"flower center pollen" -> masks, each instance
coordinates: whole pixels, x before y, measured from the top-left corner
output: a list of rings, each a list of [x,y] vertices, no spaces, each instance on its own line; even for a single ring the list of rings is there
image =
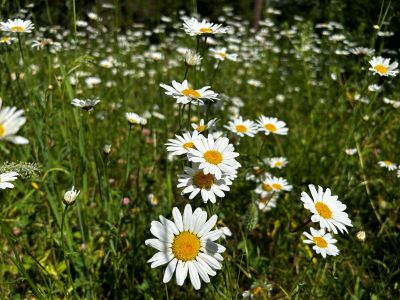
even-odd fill
[[[207,129],[205,125],[199,125],[196,130],[201,133],[202,132],[203,132]]]
[[[264,183],[262,185],[263,190],[267,192],[271,192],[272,190],[272,186],[268,184]]]
[[[384,163],[386,166],[391,166],[393,163],[391,161],[385,160]]]
[[[201,28],[198,30],[202,33],[213,33],[213,30],[210,28]]]
[[[204,158],[208,163],[212,164],[217,165],[222,162],[223,158],[221,153],[215,150],[210,150],[204,153]]]
[[[272,186],[274,189],[278,190],[278,191],[282,189],[282,185],[278,183],[273,183]]]
[[[284,164],[282,162],[278,161],[274,163],[274,166],[276,167],[280,167]]]
[[[315,207],[319,215],[323,217],[325,219],[330,219],[332,216],[332,212],[330,208],[325,204],[321,202],[317,202],[315,205]]]
[[[192,142],[189,142],[185,143],[181,146],[186,149],[193,148],[194,148],[194,143]]]
[[[0,138],[4,136],[5,130],[4,125],[2,124],[0,124]]]
[[[313,240],[316,245],[320,248],[325,248],[329,245],[328,244],[324,238],[320,237],[313,237]]]
[[[193,177],[193,181],[196,186],[203,189],[207,189],[211,188],[214,183],[214,176],[210,174],[204,174],[203,171],[198,171]]]
[[[277,127],[273,124],[269,123],[265,125],[264,124],[264,128],[269,131],[271,132],[275,132],[277,131]]]
[[[12,32],[23,32],[24,30],[24,28],[20,26],[13,26],[10,28]]]
[[[240,125],[236,125],[236,131],[240,133],[244,133],[247,132],[247,127],[241,124]]]
[[[187,261],[195,259],[199,253],[201,245],[200,240],[196,235],[188,231],[184,231],[176,235],[172,243],[172,252],[176,258],[183,261]]]
[[[200,98],[201,96],[201,94],[195,90],[189,88],[187,89],[183,89],[181,93],[186,96],[189,97],[196,98]]]
[[[378,64],[379,65],[374,66],[374,68],[378,73],[382,74],[386,74],[388,72],[388,68],[382,65]]]

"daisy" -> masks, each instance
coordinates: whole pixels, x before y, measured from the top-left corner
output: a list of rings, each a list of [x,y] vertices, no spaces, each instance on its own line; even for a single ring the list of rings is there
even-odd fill
[[[397,165],[394,163],[388,160],[383,160],[385,161],[379,161],[378,164],[380,167],[386,168],[390,171],[392,171],[396,169],[397,169]]]
[[[242,116],[228,122],[230,123],[224,127],[241,137],[246,136],[252,137],[256,134],[258,130],[257,126],[253,121],[249,120],[243,120]]]
[[[185,188],[182,190],[182,194],[190,193],[189,198],[190,200],[200,193],[204,203],[207,203],[207,201],[216,202],[216,196],[221,198],[225,196],[224,191],[228,191],[231,189],[227,186],[232,184],[232,181],[224,176],[220,179],[216,179],[214,175],[210,174],[205,174],[203,170],[199,169],[198,164],[194,164],[191,168],[186,166],[184,169],[185,174],[181,174],[179,180],[178,178],[179,184],[176,186],[179,188]]]
[[[11,183],[9,182],[16,180],[18,175],[20,175],[16,172],[8,172],[0,174],[0,189],[13,188],[14,188],[14,185]]]
[[[257,201],[256,199],[256,203],[260,211],[261,210],[263,212],[267,212],[271,210],[277,206],[277,202],[278,196],[277,194],[273,194],[271,195],[263,198],[259,198]]]
[[[229,54],[228,55],[227,50],[224,46],[223,48],[210,48],[209,50],[211,55],[216,59],[223,61],[226,59],[232,61],[237,61],[237,54]]]
[[[194,51],[189,49],[185,53],[185,64],[190,67],[193,67],[201,64],[202,57]]]
[[[274,158],[267,159],[266,162],[270,167],[271,168],[276,168],[281,169],[286,166],[288,162],[286,158],[284,157],[272,157]]]
[[[76,199],[80,193],[80,191],[74,189],[74,186],[72,186],[71,190],[67,191],[64,195],[64,197],[63,201],[66,206],[71,205],[75,203]]]
[[[292,185],[289,185],[286,179],[280,177],[280,178],[273,176],[269,176],[265,178],[265,180],[256,188],[255,192],[261,195],[262,198],[266,197],[270,195],[275,192],[276,193],[278,193],[282,191],[291,191],[292,189]]]
[[[193,141],[195,148],[189,148],[188,159],[193,162],[200,163],[199,168],[203,170],[205,174],[210,174],[215,175],[216,179],[222,179],[222,172],[233,175],[237,174],[235,170],[241,166],[234,158],[240,155],[235,152],[232,144],[229,144],[229,138],[223,137],[214,140],[213,135],[208,135],[208,138],[201,136],[197,139]]]
[[[25,111],[21,109],[19,110],[15,107],[6,107],[2,108],[2,101],[0,97],[0,141],[3,140],[11,142],[15,144],[27,144],[30,142],[26,138],[19,136],[15,135],[19,130],[25,123],[27,119],[23,115]]]
[[[206,125],[204,119],[201,119],[199,123],[200,124],[193,123],[191,124],[192,128],[200,133],[202,133],[207,130],[214,126],[217,120],[218,119],[213,119],[207,122],[207,124]]]
[[[16,19],[12,20],[10,19],[6,22],[0,22],[0,29],[1,31],[17,33],[29,33],[34,29],[34,25],[30,20],[24,21],[20,19]]]
[[[338,248],[334,245],[337,241],[338,240],[334,239],[330,233],[325,233],[324,229],[319,230],[319,231],[312,228],[310,228],[311,234],[304,232],[302,233],[308,238],[303,241],[303,242],[307,244],[314,244],[313,248],[316,252],[317,254],[321,254],[325,259],[327,255],[338,256],[339,252]]]
[[[267,136],[271,133],[281,135],[287,135],[288,131],[288,129],[285,122],[281,121],[276,118],[266,117],[262,115],[261,115],[257,121],[259,125],[259,129],[260,131],[264,131]]]
[[[196,131],[192,132],[194,133],[186,132],[185,134],[184,132],[182,136],[178,135],[175,135],[176,139],[168,139],[169,143],[166,143],[168,153],[169,151],[173,155],[180,155],[187,154],[189,149],[195,147],[194,142],[194,140],[198,139],[199,135],[200,134]]]
[[[71,103],[73,106],[81,108],[85,110],[90,110],[101,101],[99,99],[91,100],[81,100],[76,98],[72,100]]]
[[[344,212],[346,206],[338,200],[338,196],[332,196],[329,188],[324,192],[322,187],[318,186],[318,193],[314,185],[310,184],[309,188],[311,192],[312,198],[305,192],[302,192],[301,196],[301,200],[304,204],[304,207],[314,214],[311,218],[312,222],[319,222],[322,229],[326,228],[328,231],[332,231],[336,234],[338,232],[337,229],[342,233],[347,230],[346,226],[352,226],[351,220],[348,217],[347,213]]]
[[[174,80],[171,86],[164,84],[159,85],[166,90],[165,94],[171,96],[177,100],[177,103],[187,104],[191,102],[197,101],[199,103],[204,104],[203,99],[214,100],[218,100],[218,94],[212,91],[209,86],[204,87],[200,89],[196,90],[189,87],[187,79],[180,83]]]
[[[203,20],[200,22],[196,19],[195,18],[191,18],[191,19],[184,20],[184,24],[183,25],[185,32],[191,36],[202,35],[206,35],[223,34],[227,32],[228,28],[229,27],[224,27],[223,28],[221,24],[216,24]]]
[[[357,151],[357,149],[355,148],[346,148],[345,151],[346,154],[350,156],[354,155]]]
[[[11,37],[5,36],[3,37],[1,37],[0,40],[0,44],[5,44],[9,45],[15,40],[17,39]]]
[[[127,112],[126,114],[125,112],[125,117],[129,124],[132,125],[146,125],[147,123],[147,119],[144,118],[135,113],[131,112]]]
[[[396,61],[391,64],[390,63],[390,59],[388,58],[384,58],[380,56],[376,57],[373,57],[369,62],[371,66],[369,70],[381,76],[393,76],[393,77],[397,75],[399,71],[397,70],[398,64]]]
[[[145,244],[158,250],[158,252],[147,262],[154,268],[168,263],[164,273],[163,282],[168,283],[171,279],[175,271],[176,274],[176,281],[179,286],[182,286],[188,274],[193,287],[197,290],[201,288],[201,280],[207,283],[210,283],[210,276],[216,275],[216,271],[222,268],[221,262],[223,259],[222,254],[226,248],[215,242],[223,233],[219,230],[211,230],[215,225],[218,217],[214,215],[207,220],[207,213],[199,207],[193,213],[191,205],[187,204],[184,210],[183,216],[176,206],[174,207],[172,213],[174,221],[172,221],[160,216],[160,221],[152,221],[150,231],[156,238],[146,239]]]

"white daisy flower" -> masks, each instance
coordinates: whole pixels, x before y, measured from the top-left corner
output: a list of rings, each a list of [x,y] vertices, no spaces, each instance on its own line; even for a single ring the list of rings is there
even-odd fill
[[[338,248],[334,245],[337,241],[338,240],[334,239],[330,233],[325,233],[324,229],[319,230],[319,231],[312,228],[310,228],[311,234],[304,232],[302,233],[308,238],[303,241],[303,242],[307,244],[314,244],[313,248],[316,252],[317,254],[321,254],[325,259],[327,255],[336,256],[340,253],[339,252]]]
[[[190,67],[193,67],[201,64],[202,56],[201,58],[200,54],[199,54],[192,50],[188,49],[185,53],[184,58],[185,56],[185,64]]]
[[[199,168],[203,170],[205,174],[210,174],[215,175],[216,179],[222,179],[222,172],[232,175],[236,175],[236,171],[241,165],[234,158],[240,155],[235,152],[233,145],[229,143],[229,138],[223,137],[214,140],[213,135],[208,135],[208,138],[201,136],[194,141],[195,148],[189,148],[188,157],[189,161],[200,163]]]
[[[394,163],[388,160],[383,160],[385,161],[379,161],[378,164],[380,167],[386,168],[390,171],[392,171],[396,169],[397,169],[397,165]]]
[[[369,70],[381,76],[391,76],[393,77],[397,75],[399,71],[398,72],[397,66],[398,68],[398,64],[396,61],[391,64],[390,63],[390,59],[388,58],[384,58],[380,56],[376,57],[373,57],[369,62],[371,66]]]
[[[126,112],[125,115],[126,120],[127,120],[130,125],[146,125],[147,123],[147,119],[142,117],[135,113],[131,112]]]
[[[263,212],[267,212],[271,210],[277,206],[277,204],[278,194],[273,194],[263,198],[262,197],[255,201],[260,211],[261,210]]]
[[[14,188],[14,186],[11,182],[10,184],[11,181],[15,181],[19,175],[17,172],[8,172],[0,174],[0,189],[13,188]]]
[[[191,124],[192,128],[200,133],[202,133],[207,130],[214,126],[217,120],[218,119],[213,119],[207,122],[207,124],[206,125],[204,119],[201,119],[199,123],[200,124],[193,123]]]
[[[176,80],[172,81],[172,86],[167,85],[161,83],[160,86],[166,90],[165,94],[171,96],[177,100],[177,103],[187,104],[191,102],[197,104],[204,104],[203,100],[218,100],[218,94],[212,91],[208,85],[200,89],[196,90],[189,87],[188,81],[184,80],[182,83],[178,83]]]
[[[224,27],[220,24],[216,24],[203,20],[200,23],[197,19],[193,18],[189,18],[191,19],[184,20],[183,29],[184,27],[185,32],[191,36],[201,35],[205,35],[224,34],[228,31],[228,27]]]
[[[264,179],[264,181],[256,188],[255,192],[261,195],[262,198],[266,197],[272,194],[273,193],[278,193],[284,191],[291,191],[292,189],[292,185],[288,184],[287,180],[283,178],[279,177],[280,178],[273,176],[269,176]]]
[[[99,99],[91,100],[81,100],[76,98],[72,100],[71,103],[73,106],[81,108],[85,110],[89,110],[91,109],[101,101]]]
[[[199,164],[193,164],[192,167],[185,167],[184,170],[185,174],[181,174],[178,180],[179,182],[177,186],[179,188],[185,188],[182,190],[182,194],[190,193],[189,198],[190,200],[200,193],[202,199],[205,204],[209,201],[216,203],[216,196],[221,198],[226,196],[225,195],[224,191],[230,191],[229,185],[233,183],[225,176],[217,180],[214,175],[210,174],[205,174],[203,170],[199,169]]]
[[[67,191],[64,195],[64,199],[63,200],[64,204],[69,205],[71,205],[75,203],[76,199],[80,193],[80,191],[74,189],[74,186],[72,186],[71,190]]]
[[[201,280],[207,283],[210,283],[210,276],[216,275],[216,270],[221,270],[223,258],[221,254],[227,249],[214,241],[222,236],[222,231],[218,230],[211,230],[215,225],[218,217],[214,215],[207,220],[207,213],[199,207],[193,213],[191,206],[187,204],[184,211],[183,217],[177,207],[174,207],[172,213],[174,221],[169,220],[160,215],[160,221],[152,221],[150,231],[156,238],[146,239],[145,244],[158,250],[158,252],[147,262],[154,268],[168,263],[164,273],[163,282],[168,283],[171,279],[175,271],[176,274],[176,281],[179,286],[182,286],[188,274],[193,287],[198,290],[201,286]]]
[[[310,184],[309,187],[312,197],[312,199],[306,192],[302,192],[301,197],[301,201],[304,202],[304,207],[314,214],[311,218],[312,222],[319,222],[322,229],[326,228],[328,231],[332,231],[336,234],[338,232],[337,229],[343,234],[343,231],[348,232],[346,226],[352,227],[351,221],[348,217],[347,213],[345,213],[346,206],[338,200],[338,196],[332,196],[329,188],[324,192],[322,187],[318,186],[318,193],[314,185]]]
[[[232,54],[227,53],[227,49],[224,47],[222,48],[210,48],[209,50],[211,55],[216,59],[223,61],[226,59],[232,61],[237,61],[237,54],[230,53]]]
[[[0,29],[1,31],[17,33],[30,33],[34,28],[34,24],[29,20],[25,21],[20,19],[16,19],[12,20],[10,19],[6,22],[0,22]]]
[[[400,101],[391,100],[391,99],[384,97],[383,100],[384,103],[392,105],[395,108],[400,108]]]
[[[257,121],[259,125],[259,129],[260,131],[264,131],[267,136],[271,133],[281,135],[287,135],[288,131],[288,129],[285,122],[281,121],[276,118],[266,117],[262,115],[261,115]]]
[[[243,120],[242,116],[228,122],[228,125],[223,126],[240,137],[247,136],[252,137],[257,133],[258,129],[257,125],[253,121],[249,120]]]
[[[167,150],[169,153],[170,151],[172,155],[180,155],[187,154],[189,149],[195,147],[194,142],[194,140],[198,139],[199,135],[200,134],[196,131],[192,132],[194,133],[186,132],[181,135],[183,136],[177,135],[175,135],[176,139],[169,139],[167,144],[166,142]]]
[[[346,154],[350,156],[354,155],[357,151],[357,149],[355,148],[346,148],[345,151]]]
[[[281,169],[286,166],[288,162],[286,158],[284,157],[274,157],[269,159],[268,158],[265,162],[271,167],[269,168],[276,168]]]
[[[0,97],[0,141],[3,140],[11,142],[15,144],[27,144],[30,142],[26,138],[15,135],[19,130],[25,123],[27,119],[23,115],[25,111],[21,109],[19,110],[15,107],[6,107],[2,108],[2,101]]]
[[[5,37],[1,37],[0,40],[0,44],[5,44],[10,45],[14,40],[15,42],[16,38],[9,37],[7,36],[3,36]]]

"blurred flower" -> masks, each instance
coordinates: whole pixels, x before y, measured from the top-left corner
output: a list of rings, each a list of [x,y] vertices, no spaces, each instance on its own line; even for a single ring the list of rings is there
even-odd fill
[[[6,172],[8,173],[4,173],[0,174],[0,189],[13,188],[14,188],[14,185],[11,183],[9,182],[16,180],[18,175],[20,175],[16,172]]]
[[[256,134],[258,130],[257,126],[253,121],[249,120],[243,120],[243,118],[242,117],[238,117],[233,120],[234,121],[229,121],[228,125],[224,125],[226,126],[224,127],[241,137],[246,136],[252,137]]]
[[[131,112],[127,112],[125,115],[126,119],[130,125],[146,125],[147,123],[147,119],[144,118],[135,113]]]
[[[34,29],[34,25],[30,20],[24,21],[20,19],[16,19],[12,20],[10,19],[6,22],[0,22],[0,29],[1,31],[17,33],[29,33]]]
[[[183,26],[186,33],[192,36],[201,35],[206,35],[223,34],[227,32],[228,28],[224,26],[223,28],[221,24],[215,24],[202,19],[202,22],[199,22],[196,18],[193,18],[185,20]]]
[[[88,111],[92,109],[95,105],[97,105],[100,101],[99,99],[91,100],[81,100],[76,98],[72,100],[71,103],[73,106],[81,108]]]
[[[187,50],[185,54],[185,64],[188,66],[193,67],[201,64],[202,57],[194,51],[192,50]]]
[[[159,204],[159,200],[158,199],[153,193],[149,193],[147,196],[147,199],[149,203],[153,206],[157,206]]]
[[[270,167],[271,168],[276,168],[281,169],[286,166],[288,162],[286,158],[284,157],[274,157],[263,161],[266,162]]]
[[[237,61],[237,54],[230,53],[232,54],[227,53],[227,49],[224,47],[222,48],[210,48],[210,54],[216,59],[223,61],[226,59],[232,61]]]
[[[129,205],[130,201],[130,200],[128,197],[124,197],[121,202],[122,205],[127,206]]]
[[[358,232],[357,232],[356,236],[357,238],[360,242],[364,242],[366,238],[366,234],[365,231],[360,231]]]
[[[257,121],[259,125],[259,130],[265,132],[265,135],[269,135],[271,133],[281,135],[287,135],[288,131],[288,129],[285,122],[281,121],[276,118],[266,117],[262,115],[261,115]]]
[[[158,252],[147,262],[154,268],[168,263],[164,273],[163,282],[168,283],[171,279],[175,271],[176,274],[176,281],[179,286],[182,286],[188,274],[193,287],[197,290],[201,288],[201,280],[207,283],[210,283],[210,276],[216,275],[215,270],[221,270],[223,258],[220,253],[224,252],[226,248],[214,242],[214,241],[221,237],[222,233],[219,229],[211,230],[215,225],[218,217],[214,215],[207,220],[207,212],[198,207],[193,213],[191,205],[187,204],[184,210],[183,216],[176,206],[174,207],[172,213],[174,221],[172,221],[160,216],[160,221],[152,221],[150,231],[156,238],[146,239],[145,244],[158,250]]]
[[[3,36],[5,37],[1,37],[0,40],[0,44],[5,44],[10,45],[14,40],[15,42],[16,38],[9,37],[7,36]]]
[[[357,149],[355,148],[347,148],[346,150],[345,148],[345,153],[350,156],[354,155],[357,151]]]
[[[73,185],[71,189],[72,190],[67,191],[64,195],[64,199],[63,200],[64,204],[68,206],[69,205],[73,205],[75,203],[76,199],[78,196],[80,192],[79,190],[75,190]]]
[[[394,163],[388,160],[383,160],[385,161],[379,161],[378,164],[380,167],[386,168],[390,171],[392,171],[396,169],[397,169],[397,165]]]
[[[27,144],[30,142],[26,138],[19,136],[15,135],[26,121],[26,119],[23,115],[25,111],[21,109],[19,110],[15,107],[11,107],[5,106],[7,107],[2,108],[2,101],[0,97],[0,140],[5,140],[11,142],[15,144]]]
[[[214,126],[215,124],[217,119],[213,119],[207,122],[207,124],[206,125],[204,119],[201,119],[199,123],[200,124],[192,123],[191,125],[193,129],[200,133],[202,133],[207,130]]]
[[[369,62],[371,66],[369,70],[381,76],[391,76],[393,77],[397,75],[399,71],[397,70],[398,64],[396,61],[391,64],[390,63],[390,59],[388,58],[384,58],[380,56],[376,57],[373,57]]]
[[[111,149],[111,145],[109,144],[105,144],[103,147],[103,152],[106,156],[107,155],[110,153]]]

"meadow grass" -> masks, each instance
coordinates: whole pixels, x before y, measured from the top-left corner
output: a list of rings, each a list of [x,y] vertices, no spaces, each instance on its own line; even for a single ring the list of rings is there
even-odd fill
[[[358,46],[368,46],[376,50],[375,54],[398,59],[398,51],[385,48],[385,40],[371,25],[371,36],[354,36],[338,23],[314,24],[301,18],[289,23],[277,23],[273,10],[261,21],[259,31],[254,31],[246,21],[226,10],[220,22],[230,26],[229,34],[206,38],[187,36],[177,15],[150,28],[140,24],[125,24],[126,30],[120,30],[120,8],[105,8],[98,17],[77,16],[73,0],[74,18],[69,28],[36,24],[34,32],[18,34],[11,45],[1,43],[0,92],[3,106],[14,106],[24,110],[27,121],[19,133],[30,141],[28,145],[16,145],[0,140],[0,173],[14,171],[20,174],[13,189],[0,190],[0,297],[6,299],[238,299],[246,289],[257,299],[387,299],[399,297],[399,180],[395,172],[380,167],[377,162],[387,160],[395,162],[399,154],[399,106],[387,104],[382,98],[399,98],[398,77],[381,77],[368,70],[370,57],[352,54],[351,50]],[[218,227],[227,226],[233,234],[217,242],[226,247],[222,269],[197,291],[192,287],[188,278],[182,287],[176,286],[174,277],[167,285],[162,283],[164,268],[151,269],[147,261],[156,252],[145,245],[145,240],[151,238],[150,223],[161,215],[171,219],[172,207],[182,210],[187,203],[218,215]],[[242,166],[229,191],[214,204],[205,204],[199,196],[190,201],[177,186],[178,176],[189,163],[185,158],[169,156],[164,143],[185,130],[192,131],[191,123],[196,123],[202,118],[208,121],[217,117],[215,130],[230,138]],[[308,190],[309,183],[328,188],[348,207],[346,211],[353,224],[348,234],[334,236],[341,254],[324,258],[303,242],[302,233],[310,224],[302,226],[311,216],[300,200],[301,193]],[[222,126],[239,115],[254,120],[262,114],[285,121],[289,129],[288,135],[265,135],[260,132],[253,137],[239,137]],[[209,85],[221,98],[204,106],[177,105],[172,97],[165,95],[159,84],[186,79],[196,88]],[[286,178],[294,189],[280,194],[276,207],[265,213],[258,208],[257,181],[249,180],[261,171]],[[218,61],[210,55],[210,41],[239,55],[237,61]],[[390,31],[390,7],[383,4],[381,12],[371,17],[381,32]],[[183,47],[196,50],[203,58],[199,67],[186,67],[182,53],[176,50]],[[102,100],[89,111],[70,105],[73,98]],[[290,161],[284,169],[270,169],[264,158],[284,156]],[[75,203],[69,206],[63,203],[64,194],[72,186],[81,191]],[[131,125],[125,118],[125,112],[135,112],[147,119],[147,124]],[[31,48],[32,40],[51,38],[52,42],[37,48]],[[380,91],[369,91],[372,84],[381,85]],[[109,154],[102,151],[105,144],[112,145]],[[345,153],[348,148],[355,149],[352,156]],[[244,105],[237,105],[239,97]]]

